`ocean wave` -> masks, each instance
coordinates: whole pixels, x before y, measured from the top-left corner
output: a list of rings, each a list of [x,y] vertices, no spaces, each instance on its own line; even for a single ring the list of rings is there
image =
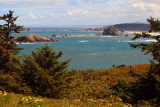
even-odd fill
[[[86,37],[88,35],[72,35],[69,37]]]
[[[88,34],[91,36],[96,36],[93,34]]]
[[[90,34],[88,35],[69,35],[66,37],[97,37],[94,35]],[[56,37],[64,37],[62,36],[56,35],[58,36]]]
[[[93,55],[94,56],[99,54],[94,53],[93,54],[89,54],[89,55]]]
[[[45,44],[48,43],[46,44],[50,43],[54,43],[52,42],[36,42],[32,43],[28,42],[24,43],[18,43],[18,42],[15,44],[23,44],[21,45],[26,44]]]
[[[88,40],[81,40],[77,42],[83,42],[81,43],[85,42],[88,42]]]
[[[127,42],[156,42],[158,41],[153,39],[143,40],[142,39],[140,40],[128,41],[124,41]]]
[[[147,42],[157,42],[157,40],[144,40]]]
[[[121,37],[119,36],[97,36],[100,37],[110,38],[115,37]]]
[[[23,44],[21,45],[26,44],[38,44],[36,43],[15,43],[18,44]]]
[[[99,41],[104,41],[104,39],[99,39]]]
[[[40,31],[44,32],[45,30],[45,32],[52,31],[56,32],[57,31],[63,31],[61,32],[66,31],[73,31],[71,30],[64,30],[54,29],[48,30],[42,29],[44,30],[29,30],[32,31]]]
[[[89,37],[86,35],[67,35],[66,37]],[[64,35],[57,35],[57,37],[65,37]]]

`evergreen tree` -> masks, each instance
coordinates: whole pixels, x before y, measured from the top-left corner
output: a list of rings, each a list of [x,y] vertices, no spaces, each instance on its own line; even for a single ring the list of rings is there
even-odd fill
[[[30,39],[25,36],[20,36],[22,37],[17,37],[16,41],[19,42],[26,42],[30,40]]]
[[[138,44],[131,44],[131,47],[136,48],[138,47],[139,48],[147,54],[151,53],[152,57],[153,55],[153,60],[157,61],[155,62],[151,60],[151,65],[149,70],[146,76],[142,77],[138,83],[135,85],[137,85],[134,91],[135,98],[133,99],[144,100],[149,100],[154,98],[157,100],[155,101],[160,101],[160,35],[154,36],[145,32],[144,32],[141,34],[136,33],[134,38],[131,40],[134,40],[140,38],[148,38],[156,40],[156,41],[151,43],[145,44],[144,43]],[[148,32],[156,32],[160,31],[160,21],[157,19],[156,21],[154,18],[150,17],[151,18],[146,20],[150,23],[150,27],[152,29]]]
[[[0,26],[0,37],[2,37],[7,41],[11,41],[9,40],[13,38],[13,36],[12,38],[11,33],[15,32],[16,33],[20,33],[20,31],[24,30],[23,27],[24,26],[18,26],[14,23],[17,19],[19,17],[14,17],[13,15],[14,11],[9,11],[9,14],[5,14],[2,16],[0,16],[0,20],[7,22],[5,24]]]
[[[21,51],[21,48],[17,48],[15,43],[14,43],[10,41],[13,37],[12,38],[11,33],[19,33],[22,29],[23,31],[23,27],[22,26],[18,26],[14,23],[17,19],[19,17],[13,17],[13,13],[14,13],[13,11],[9,11],[9,14],[6,14],[2,16],[0,16],[0,21],[2,21],[6,22],[5,24],[0,26],[0,55],[1,53],[0,60],[0,69],[4,69],[4,70],[6,73],[12,71],[12,70],[15,66],[13,65],[16,64],[15,57],[18,60],[15,56],[12,55],[17,55],[19,51],[20,49]]]
[[[22,49],[16,47],[16,44],[10,41],[13,37],[12,38],[11,33],[18,33],[23,29],[22,26],[18,26],[14,23],[17,19],[19,17],[13,17],[13,11],[9,11],[9,14],[6,14],[2,16],[0,16],[0,21],[2,21],[7,22],[3,25],[0,25],[0,90],[11,91],[11,92],[15,92],[20,93],[18,92],[25,93],[24,91],[25,91],[29,92],[29,88],[23,83],[21,76],[23,72],[22,67],[22,65],[19,59],[20,58],[14,55],[17,55],[19,51],[20,50]]]
[[[23,59],[24,65],[24,69],[25,71],[23,75],[23,78],[28,85],[29,86],[30,86],[34,94],[40,95],[48,97],[52,97],[56,98],[62,96],[60,95],[63,90],[65,86],[65,78],[62,77],[67,69],[67,68],[69,60],[63,61],[59,61],[58,59],[62,56],[62,52],[59,52],[58,54],[50,48],[48,47],[50,46],[46,45],[43,47],[39,48],[38,47],[36,51],[32,51],[32,56],[28,55],[25,55]]]

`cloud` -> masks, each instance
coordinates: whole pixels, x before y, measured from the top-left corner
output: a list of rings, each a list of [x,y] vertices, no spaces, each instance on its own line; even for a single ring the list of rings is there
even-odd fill
[[[156,17],[160,17],[160,10],[159,12],[160,8],[160,1],[158,0],[127,0],[128,4],[131,5],[131,8],[136,11],[140,13],[142,14],[140,15],[142,15],[146,14],[148,17],[151,16]]]
[[[59,19],[61,17],[57,14],[53,13],[49,15],[51,16],[50,17],[55,19]]]
[[[60,7],[71,6],[72,2],[72,0],[0,0],[1,4],[6,6],[7,7],[14,7],[18,8],[22,7],[29,8],[47,8]]]
[[[152,11],[156,12],[154,11],[160,11],[157,9],[160,9],[160,4],[159,0],[128,0],[128,3],[135,9],[141,11],[152,12],[150,11],[154,12]]]
[[[160,1],[158,0],[0,0],[1,5],[0,3],[1,10],[5,10],[5,14],[7,9],[16,11],[15,12],[16,16],[23,17],[25,17],[25,20],[23,19],[20,21],[28,21],[35,22],[35,24],[42,24],[42,19],[46,18],[45,19],[44,24],[48,24],[51,25],[52,23],[56,24],[78,24],[76,23],[85,24],[113,24],[117,23],[138,22],[143,22],[148,18],[151,16],[156,17],[160,17]],[[26,16],[26,13],[30,13],[28,14]],[[35,20],[30,20],[32,19],[37,19]]]
[[[46,17],[41,15],[41,16],[38,18],[43,19]]]
[[[67,14],[70,16],[77,17],[84,17],[88,15],[88,10],[81,8],[77,8],[69,10]]]
[[[72,15],[74,14],[70,11],[68,11],[68,15]]]
[[[29,14],[29,17],[32,19],[38,19],[37,15],[36,17],[31,11]]]

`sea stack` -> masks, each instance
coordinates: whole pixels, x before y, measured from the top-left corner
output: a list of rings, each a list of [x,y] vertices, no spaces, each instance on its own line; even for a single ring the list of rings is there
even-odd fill
[[[120,35],[118,29],[114,28],[113,26],[110,26],[108,27],[103,30],[102,36],[103,35],[115,36],[119,36]]]

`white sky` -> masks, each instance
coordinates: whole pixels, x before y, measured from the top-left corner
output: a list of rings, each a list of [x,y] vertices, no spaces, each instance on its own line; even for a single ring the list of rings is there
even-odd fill
[[[9,12],[7,11],[10,10],[15,11],[14,15],[19,17],[17,21],[17,24],[30,27],[34,26],[35,27],[53,27],[58,25],[62,26],[71,25],[107,25],[123,23],[138,22],[146,22],[146,19],[150,17],[151,16],[155,18],[160,18],[160,0],[0,0],[0,16]]]

